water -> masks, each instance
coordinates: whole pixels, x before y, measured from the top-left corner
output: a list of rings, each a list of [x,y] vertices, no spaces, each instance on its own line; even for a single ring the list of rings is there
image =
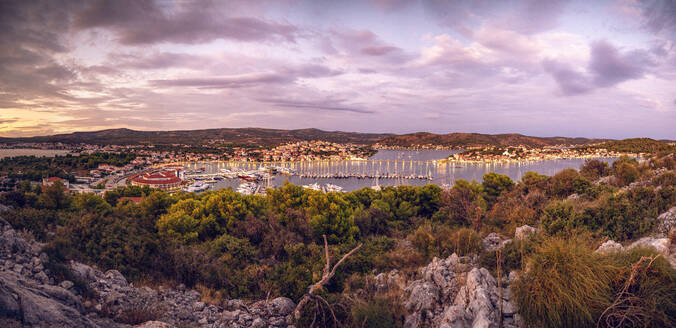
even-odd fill
[[[26,156],[47,157],[53,157],[59,155],[66,155],[71,152],[67,150],[60,150],[38,149],[0,149],[0,159],[8,157]]]
[[[433,179],[378,179],[377,183],[381,186],[411,185],[418,186],[429,184],[446,185],[453,185],[457,179],[474,180],[481,183],[483,174],[491,172],[508,175],[512,180],[519,181],[528,170],[551,176],[560,171],[567,168],[579,169],[586,159],[567,159],[512,163],[440,163],[433,161],[448,157],[451,153],[455,153],[460,151],[423,150],[417,151],[403,151],[381,150],[367,161],[322,161],[278,163],[272,165],[290,167],[302,174],[327,174],[346,173],[362,175],[383,175],[387,173],[403,176],[413,175],[429,177]],[[376,178],[310,178],[295,176],[275,175],[270,182],[271,187],[282,185],[286,181],[299,185],[305,185],[315,183],[322,185],[329,183],[341,186],[346,192],[376,185]],[[217,173],[224,168],[232,169],[255,170],[262,165],[269,166],[270,164],[239,162],[215,162],[213,163],[194,163],[186,165],[186,169],[197,169],[204,167],[204,173]],[[214,184],[213,189],[232,187],[235,189],[242,181],[238,179],[225,179]],[[604,158],[600,160],[612,163],[614,158]],[[266,185],[268,181],[261,181],[260,184]]]

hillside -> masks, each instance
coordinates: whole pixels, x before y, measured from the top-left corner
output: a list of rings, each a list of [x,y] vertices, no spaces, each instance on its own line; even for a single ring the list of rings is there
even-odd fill
[[[676,146],[670,143],[672,141],[656,140],[648,138],[631,138],[629,139],[609,141],[601,144],[591,146],[581,147],[579,148],[602,148],[618,152],[641,153],[651,153],[655,154],[661,152],[673,152],[676,150]]]
[[[317,129],[302,129],[292,130],[249,128],[223,128],[221,129],[187,130],[175,131],[139,131],[128,129],[112,129],[90,132],[81,132],[24,138],[12,138],[0,139],[0,143],[33,142],[59,142],[71,144],[85,143],[94,144],[186,144],[199,145],[209,140],[220,139],[223,143],[236,144],[263,145],[276,145],[284,143],[308,140],[320,140],[332,142],[363,144],[371,144],[392,134],[375,134],[335,131],[325,131]]]
[[[439,145],[449,147],[484,146],[506,146],[523,145],[536,147],[537,146],[548,146],[564,144],[570,145],[571,144],[578,145],[596,143],[606,141],[606,139],[598,139],[555,137],[538,137],[526,136],[519,134],[498,134],[494,135],[474,133],[460,133],[438,134],[423,132],[409,134],[390,136],[378,142],[380,145],[392,147],[406,147],[426,145]]]

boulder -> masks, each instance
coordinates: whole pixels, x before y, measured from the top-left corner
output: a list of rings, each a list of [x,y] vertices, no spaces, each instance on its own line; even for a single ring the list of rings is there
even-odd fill
[[[496,233],[491,233],[485,237],[482,241],[482,246],[483,250],[487,252],[491,252],[496,250],[501,247],[501,240],[498,234]]]
[[[129,285],[126,279],[119,271],[115,270],[108,270],[105,274],[105,279],[109,282],[114,286],[124,287]]]
[[[37,285],[12,272],[2,271],[0,275],[0,307],[5,317],[16,319],[28,326],[45,327],[98,327],[95,323],[81,313],[82,305],[76,296],[64,289],[57,286]]]
[[[667,211],[663,213],[657,217],[657,226],[655,232],[661,237],[665,237],[669,234],[670,230],[676,228],[676,205]]]
[[[631,244],[627,249],[631,249],[637,247],[641,247],[652,248],[658,252],[668,257],[670,253],[670,242],[668,238],[643,237]]]
[[[169,324],[164,322],[158,321],[148,321],[141,324],[134,326],[136,328],[174,328],[175,326]]]
[[[616,242],[612,240],[608,240],[599,246],[595,252],[600,252],[598,253],[607,252],[620,251],[624,249],[624,248],[621,244]]]
[[[97,280],[96,274],[94,269],[89,266],[75,261],[71,261],[70,266],[70,271],[77,277],[82,280],[86,282],[93,282]]]
[[[533,227],[526,225],[520,227],[516,228],[515,235],[515,239],[519,240],[523,240],[524,239],[531,234],[535,234],[537,230]]]

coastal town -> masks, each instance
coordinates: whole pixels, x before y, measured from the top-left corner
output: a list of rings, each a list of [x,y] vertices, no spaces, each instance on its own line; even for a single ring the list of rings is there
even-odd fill
[[[447,157],[421,162],[417,160],[414,167],[413,160],[374,160],[370,157],[379,150],[390,150],[392,148],[348,143],[344,144],[317,140],[292,142],[266,147],[251,145],[230,146],[223,148],[223,140],[210,140],[202,147],[183,144],[159,145],[138,144],[134,145],[114,145],[47,143],[26,143],[0,144],[0,148],[10,149],[31,149],[61,151],[61,156],[94,156],[98,154],[134,154],[118,164],[104,161],[98,164],[63,172],[58,176],[43,175],[41,181],[30,181],[45,188],[59,180],[71,193],[93,193],[101,195],[116,188],[128,186],[148,187],[172,192],[176,191],[199,192],[212,189],[223,180],[242,180],[236,190],[245,194],[263,193],[266,186],[270,186],[270,179],[283,175],[312,180],[323,179],[370,179],[375,181],[373,188],[379,188],[378,180],[394,180],[398,184],[406,180],[432,180],[431,167],[450,164],[454,167],[465,164],[520,163],[569,159],[584,159],[617,158],[624,155],[640,159],[645,154],[638,152],[623,152],[606,149],[601,145],[587,145],[583,147],[572,145],[563,145],[540,147],[517,146],[505,147],[484,147],[468,146],[461,152],[451,154]],[[0,179],[3,190],[10,190],[20,183],[22,174],[7,172]],[[308,189],[339,191],[343,189],[331,182],[325,186],[313,182],[306,185]],[[342,168],[334,166],[306,166],[292,163],[342,163],[353,163]],[[214,172],[204,172],[206,164],[221,163],[229,165]],[[451,150],[440,146],[421,147],[426,150]],[[255,166],[241,167],[238,163],[250,163]],[[420,146],[408,148],[420,151]]]

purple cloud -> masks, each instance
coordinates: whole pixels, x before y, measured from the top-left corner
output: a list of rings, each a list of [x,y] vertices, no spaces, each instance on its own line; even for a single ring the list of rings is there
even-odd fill
[[[642,4],[642,12],[645,26],[650,30],[655,33],[665,32],[669,33],[673,36],[676,31],[676,1],[670,0],[641,0]]]
[[[590,61],[585,71],[574,69],[571,65],[558,61],[549,59],[542,62],[544,70],[554,78],[564,95],[576,95],[586,93],[598,88],[610,87],[629,80],[642,78],[648,70],[655,64],[644,51],[637,50],[623,53],[606,41],[597,41],[591,44]]]
[[[358,108],[344,106],[341,104],[343,100],[334,100],[312,101],[303,101],[289,100],[274,98],[260,98],[259,101],[272,104],[281,107],[301,109],[314,109],[330,111],[349,112],[368,114],[375,113],[374,111]]]
[[[274,22],[252,17],[224,17],[218,14],[218,10],[208,2],[180,2],[179,8],[170,14],[166,12],[152,0],[99,0],[80,12],[76,15],[75,23],[78,28],[85,29],[102,27],[115,32],[121,44],[134,45],[167,42],[190,44],[202,43],[217,39],[230,39],[242,41],[259,41],[280,39],[294,43],[298,28],[289,24]]]
[[[597,41],[592,44],[591,49],[591,61],[589,65],[589,69],[594,76],[594,84],[600,87],[611,86],[627,80],[639,78],[643,76],[646,69],[651,63],[644,53],[638,51],[622,54],[614,47],[609,43],[605,41]]]

